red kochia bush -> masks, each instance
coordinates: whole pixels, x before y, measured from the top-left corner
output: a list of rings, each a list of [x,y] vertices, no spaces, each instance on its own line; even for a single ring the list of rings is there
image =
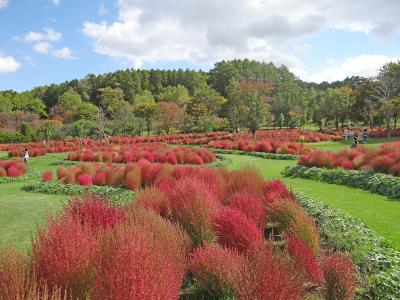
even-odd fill
[[[231,249],[225,248],[218,245],[208,245],[203,247],[196,249],[192,256],[189,266],[189,270],[208,292],[212,298],[219,299],[235,296],[238,289],[237,284],[239,284],[242,271],[244,270],[245,258],[236,251]]]
[[[27,265],[23,255],[19,254],[16,250],[11,248],[7,249],[0,248],[0,299],[8,300],[21,299],[26,291],[28,282],[27,281]]]
[[[119,223],[124,220],[125,214],[123,210],[111,206],[106,200],[99,197],[95,195],[86,195],[83,199],[76,198],[72,199],[64,209],[64,213],[66,216],[70,216],[74,218],[83,226],[88,226],[96,232],[100,229],[111,228],[115,227]]]
[[[92,179],[92,183],[95,185],[99,185],[100,186],[105,185],[106,181],[106,172],[104,170],[100,170],[98,171],[97,171],[95,175],[94,175]]]
[[[45,171],[44,173],[43,171],[42,177],[42,181],[45,182],[50,182],[52,179],[52,172],[50,171]]]
[[[211,227],[212,223],[212,216],[221,208],[221,204],[216,199],[209,191],[203,183],[195,178],[189,177],[177,181],[173,189],[168,194],[171,205],[172,214],[174,219],[178,221],[186,230],[191,237],[194,244],[197,245],[201,244],[206,241],[209,242],[213,241],[214,237],[214,233]]]
[[[298,271],[296,265],[288,259],[285,253],[280,253],[279,250],[274,250],[270,245],[266,245],[253,249],[246,257],[246,262],[245,269],[241,277],[241,282],[237,285],[239,289],[239,299],[296,299],[302,299],[304,277],[303,273]]]
[[[323,279],[323,275],[322,270],[319,265],[315,255],[311,250],[307,244],[301,239],[293,235],[286,238],[287,248],[290,254],[294,259],[298,265],[300,269],[304,271],[307,276],[309,280],[313,281],[314,283],[321,284]]]
[[[7,171],[7,175],[10,177],[16,177],[20,176],[20,172],[19,172],[18,168],[14,167],[9,167]]]
[[[355,294],[355,285],[356,281],[354,267],[350,258],[339,253],[335,253],[328,258],[326,260],[322,265],[325,282],[325,295],[326,299],[332,299],[349,300],[354,298]]]
[[[250,194],[242,193],[235,193],[229,200],[229,207],[235,208],[239,210],[243,213],[250,219],[254,221],[258,228],[262,230],[264,229],[266,222],[266,215],[265,210],[262,204],[262,200],[261,200],[254,196]]]
[[[276,201],[283,200],[295,200],[295,196],[292,192],[288,190],[285,184],[280,180],[270,180],[265,183],[265,204],[270,204]]]
[[[160,190],[156,188],[147,188],[141,191],[137,194],[135,205],[137,205],[153,211],[163,217],[168,217],[171,215],[170,208],[170,202],[168,198],[165,193]]]
[[[33,261],[38,277],[46,280],[50,290],[56,286],[66,289],[70,292],[72,298],[81,297],[83,300],[89,292],[96,274],[97,241],[91,230],[83,226],[72,217],[64,217],[59,220],[49,219],[47,223],[47,229],[40,229],[32,243]]]
[[[169,248],[165,248],[166,244],[158,241],[157,238],[152,238],[153,233],[129,226],[122,226],[115,232],[108,234],[103,240],[103,255],[99,267],[98,277],[95,285],[94,294],[94,299],[178,299],[185,272],[184,266],[171,257]]]
[[[78,176],[77,181],[78,184],[84,186],[91,186],[92,184],[92,177],[90,175],[86,174],[82,174]]]
[[[246,215],[237,209],[231,208],[225,208],[213,216],[213,229],[217,236],[219,244],[228,247],[236,249],[240,252],[245,253],[253,248],[263,244],[264,240],[262,233],[253,220],[249,219]]]
[[[228,187],[227,189],[228,197],[238,192],[243,192],[254,195],[260,198],[264,196],[264,180],[259,170],[253,167],[245,167],[241,169],[230,173]]]

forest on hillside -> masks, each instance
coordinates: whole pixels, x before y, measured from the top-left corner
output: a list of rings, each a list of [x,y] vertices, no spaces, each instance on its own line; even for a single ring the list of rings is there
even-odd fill
[[[244,59],[217,62],[209,72],[189,70],[141,70],[127,69],[101,75],[90,74],[81,80],[76,79],[59,84],[40,86],[28,91],[18,93],[11,90],[0,91],[0,142],[17,142],[48,139],[62,139],[76,137],[88,137],[99,138],[109,135],[129,135],[158,134],[176,132],[198,132],[250,130],[253,134],[256,130],[267,127],[290,128],[301,127],[312,122],[320,127],[373,126],[397,127],[398,114],[400,110],[400,62],[387,64],[381,68],[376,78],[351,77],[339,82],[315,84],[305,82],[299,79],[284,66],[277,67],[273,64]]]

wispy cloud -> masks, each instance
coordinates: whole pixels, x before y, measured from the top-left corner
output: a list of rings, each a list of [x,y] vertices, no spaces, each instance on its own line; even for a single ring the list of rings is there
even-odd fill
[[[6,8],[9,4],[9,0],[0,0],[0,9],[2,9]]]
[[[52,55],[57,58],[62,59],[77,59],[77,57],[74,57],[72,54],[72,50],[67,47],[62,47],[64,48],[57,49],[52,51]]]

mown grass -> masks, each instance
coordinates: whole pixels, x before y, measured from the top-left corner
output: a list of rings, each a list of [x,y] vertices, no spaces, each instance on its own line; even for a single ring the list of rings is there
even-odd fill
[[[331,141],[312,143],[310,145],[326,151],[337,151],[344,148],[350,148],[352,143],[352,139],[346,139],[348,140],[343,140],[336,142]],[[369,147],[378,147],[383,144],[386,143],[395,142],[393,141],[398,141],[400,140],[399,136],[395,138],[369,138],[367,143],[365,144],[361,144],[362,146]]]
[[[37,227],[44,223],[47,214],[52,214],[56,212],[61,208],[61,204],[67,200],[68,196],[47,195],[36,193],[28,193],[20,190],[24,183],[0,184],[0,240],[2,244],[12,244],[21,249],[29,249],[31,236]],[[67,155],[65,154],[52,154],[42,157],[36,157],[31,159],[28,164],[28,170],[36,170],[41,172],[45,170],[50,170],[55,171],[57,167],[48,165],[52,162],[63,158]]]

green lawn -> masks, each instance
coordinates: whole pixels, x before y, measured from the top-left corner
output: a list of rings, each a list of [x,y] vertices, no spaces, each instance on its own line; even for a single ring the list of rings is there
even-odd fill
[[[344,148],[350,148],[352,143],[352,142],[349,138],[348,140],[344,140],[336,142],[331,141],[312,143],[308,144],[315,147],[316,147],[322,150],[329,151],[337,151]],[[370,138],[366,144],[362,144],[362,146],[369,147],[378,147],[382,144],[384,143],[388,143],[396,141],[400,141],[400,138],[396,137],[397,138]]]
[[[20,190],[24,183],[13,183],[11,184],[0,184],[0,242],[6,244],[12,243],[19,248],[24,249],[28,248],[30,244],[30,238],[36,227],[44,222],[48,213],[54,213],[61,207],[61,203],[67,200],[67,196],[47,195],[36,193],[28,193]],[[46,156],[32,158],[28,164],[28,170],[36,170],[40,171],[49,170],[55,171],[57,167],[48,165],[54,161],[66,157],[65,153],[61,154],[50,154]]]
[[[400,219],[400,201],[391,200],[383,196],[378,195],[359,189],[338,185],[329,184],[306,179],[294,178],[285,178],[280,173],[286,166],[295,164],[295,161],[270,160],[241,155],[225,155],[233,161],[228,168],[235,169],[245,165],[252,165],[258,168],[262,173],[264,177],[269,179],[276,178],[281,179],[296,192],[303,192],[312,197],[318,200],[326,203],[361,219],[378,233],[388,239],[396,248],[400,249],[400,223],[396,222]]]

